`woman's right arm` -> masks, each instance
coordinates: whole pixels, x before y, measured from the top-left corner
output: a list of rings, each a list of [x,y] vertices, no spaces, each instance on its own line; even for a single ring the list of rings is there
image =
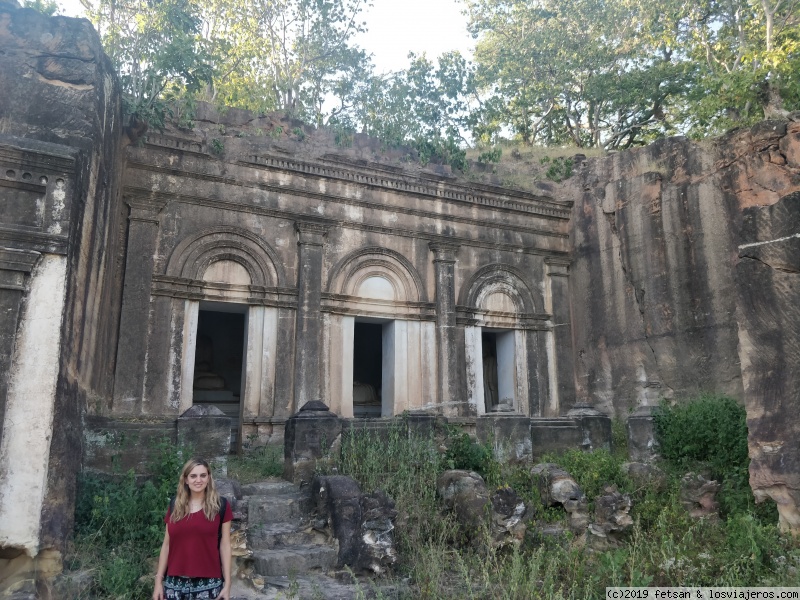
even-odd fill
[[[169,541],[170,543],[168,528],[166,529],[160,552],[157,571],[155,578],[154,590],[152,600],[164,600],[163,584],[163,580],[166,574],[169,551]]]

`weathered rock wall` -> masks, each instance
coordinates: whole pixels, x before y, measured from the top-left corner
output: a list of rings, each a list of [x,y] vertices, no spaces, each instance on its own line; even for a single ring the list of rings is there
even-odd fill
[[[610,413],[621,415],[638,406],[656,404],[661,397],[684,397],[704,391],[720,392],[744,398],[739,357],[734,270],[741,217],[744,207],[769,205],[800,186],[797,170],[786,157],[797,151],[796,133],[787,132],[787,122],[769,122],[700,144],[681,138],[663,139],[645,148],[587,161],[567,187],[575,201],[573,229],[574,259],[570,277],[578,398]]]
[[[85,405],[111,396],[121,287],[120,260],[124,246],[124,214],[117,199],[121,134],[119,87],[110,64],[89,21],[47,16],[0,1],[0,159],[2,166],[0,245],[5,260],[0,269],[21,271],[14,292],[20,295],[17,320],[4,324],[2,338],[8,358],[8,390],[0,401],[4,408],[0,478],[0,522],[4,523],[0,544],[0,569],[16,574],[3,583],[23,590],[34,571],[61,564],[58,558],[72,529],[76,476],[81,464],[82,415]],[[30,264],[24,268],[7,258],[23,256]]]
[[[798,313],[800,305],[800,193],[796,192],[767,207],[745,208],[738,262],[736,268],[740,352],[748,420],[750,458],[750,481],[757,498],[771,497],[777,503],[782,527],[800,533],[800,421],[795,418],[800,400],[800,324]]]
[[[743,401],[747,409],[751,463],[751,485],[758,498],[771,497],[778,503],[783,527],[800,531],[800,452],[796,414],[800,400],[799,271],[800,267],[800,121],[770,121],[700,144],[677,138],[663,140],[642,149],[588,161],[568,188],[574,199],[574,258],[571,287],[578,398],[619,416],[638,406],[652,405],[663,397],[683,398],[703,391],[727,393]]]

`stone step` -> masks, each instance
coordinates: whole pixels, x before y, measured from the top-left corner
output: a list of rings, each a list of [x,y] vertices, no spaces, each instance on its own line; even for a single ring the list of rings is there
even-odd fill
[[[259,525],[268,525],[281,522],[288,522],[299,526],[301,519],[308,511],[308,499],[298,494],[290,495],[286,494],[271,496],[251,496],[247,498],[248,510],[248,525],[250,529]]]
[[[298,545],[321,545],[330,543],[325,534],[307,527],[300,529],[293,523],[279,522],[266,525],[256,525],[249,528],[248,533],[248,546],[253,550],[267,549]]]
[[[304,575],[313,570],[328,570],[334,568],[336,564],[338,553],[336,549],[327,545],[295,545],[265,550],[255,551],[252,558],[254,564],[255,572],[264,577],[288,576],[288,577]]]
[[[301,494],[298,486],[290,482],[283,480],[270,480],[243,485],[241,489],[243,496],[269,496],[284,495]]]

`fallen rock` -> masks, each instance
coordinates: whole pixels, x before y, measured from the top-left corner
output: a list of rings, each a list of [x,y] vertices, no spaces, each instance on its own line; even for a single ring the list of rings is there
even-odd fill
[[[501,488],[490,495],[482,476],[474,472],[462,470],[451,470],[443,473],[437,481],[437,491],[446,509],[454,513],[470,542],[475,545],[482,545],[487,539],[480,533],[486,529],[489,534],[489,542],[493,548],[509,545],[519,545],[524,537],[526,529],[524,518],[526,506],[513,489],[509,487]]]
[[[574,532],[582,531],[589,525],[589,518],[588,503],[582,490],[568,472],[553,463],[540,463],[531,469],[532,478],[537,484],[541,499],[545,507],[561,505],[568,514],[569,526]]]
[[[339,547],[337,568],[348,566],[355,572],[383,573],[398,560],[393,539],[394,524],[397,514],[392,500],[380,490],[372,494],[363,494],[357,482],[346,476],[315,476],[311,486],[311,496],[315,514],[313,519],[314,527],[325,530],[338,541]]]
[[[604,494],[597,497],[595,501],[594,522],[589,525],[587,532],[587,545],[596,550],[605,550],[619,547],[625,536],[633,526],[633,520],[629,514],[632,505],[630,497],[622,494],[613,486],[609,486],[604,490]]]
[[[714,480],[709,480],[699,473],[689,472],[681,479],[679,499],[692,518],[718,518],[719,504],[716,500],[716,496],[720,489],[720,484]]]

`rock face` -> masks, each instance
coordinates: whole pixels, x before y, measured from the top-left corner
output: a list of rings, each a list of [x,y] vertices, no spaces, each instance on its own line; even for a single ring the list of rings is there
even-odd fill
[[[800,396],[800,319],[798,315],[800,304],[800,192],[795,192],[766,207],[748,207],[744,213],[739,259],[736,269],[740,349],[748,419],[750,464],[750,482],[757,499],[771,498],[777,503],[782,528],[796,532],[800,531],[800,424],[796,417]],[[800,124],[793,124],[784,144],[786,160],[796,168],[800,167],[800,153],[796,146],[800,133]]]
[[[526,512],[526,505],[511,488],[502,488],[490,494],[482,477],[475,472],[460,470],[450,470],[444,472],[437,481],[437,492],[447,510],[452,511],[472,544],[480,547],[487,540],[482,533],[487,532],[489,537],[488,541],[494,548],[510,545],[519,545],[524,538],[526,526],[523,520]]]
[[[572,530],[581,532],[585,529],[589,522],[588,502],[582,490],[568,472],[553,463],[540,463],[532,468],[531,474],[538,487],[543,506],[551,506],[562,505],[569,516],[569,525]]]
[[[81,466],[82,409],[90,403],[102,404],[111,396],[122,284],[119,257],[124,247],[124,228],[127,214],[118,198],[121,146],[119,86],[98,38],[88,21],[61,17],[49,18],[36,11],[0,0],[0,282],[0,486],[3,490],[0,505],[0,588],[33,586],[32,578],[49,576],[48,569],[60,568],[60,557],[72,532],[76,479]]]
[[[661,397],[686,396],[708,389],[744,398],[739,354],[734,265],[742,213],[747,207],[773,205],[784,195],[799,189],[800,123],[768,121],[750,129],[736,131],[710,143],[698,144],[682,138],[663,139],[645,148],[587,161],[565,191],[574,199],[574,256],[570,284],[574,325],[578,397],[607,412],[621,414],[638,406],[656,403]]]
[[[797,413],[800,394],[798,363],[800,304],[798,300],[798,193],[800,189],[800,120],[795,113],[786,121],[767,121],[702,144],[679,138],[664,139],[641,149],[584,162],[564,191],[574,202],[574,260],[570,273],[577,399],[619,416],[633,409],[652,406],[662,397],[687,397],[709,390],[739,398],[747,407],[751,461],[751,484],[758,498],[772,497],[779,505],[782,527],[800,532],[800,456],[797,420],[786,417]],[[653,449],[644,430],[639,431],[636,460],[646,459]]]

